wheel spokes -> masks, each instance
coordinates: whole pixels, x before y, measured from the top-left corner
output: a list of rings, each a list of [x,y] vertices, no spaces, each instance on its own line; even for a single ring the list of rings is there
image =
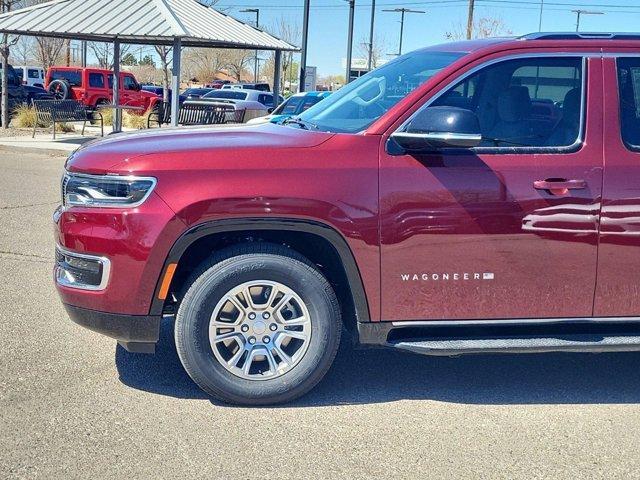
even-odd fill
[[[264,380],[277,377],[286,373],[297,365],[307,351],[311,335],[311,319],[307,307],[299,296],[289,288],[277,282],[267,281],[256,281],[245,283],[234,288],[222,297],[212,312],[209,329],[210,343],[215,356],[223,367],[235,375],[249,380]]]

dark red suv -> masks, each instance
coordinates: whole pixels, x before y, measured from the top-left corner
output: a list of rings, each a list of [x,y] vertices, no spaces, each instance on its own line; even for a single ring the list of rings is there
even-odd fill
[[[229,403],[262,404],[289,401],[314,387],[331,365],[344,329],[360,346],[382,346],[438,356],[488,352],[611,351],[640,349],[640,35],[536,34],[514,39],[496,39],[439,45],[407,54],[360,78],[284,125],[265,124],[223,129],[188,129],[119,135],[82,147],[68,159],[62,186],[64,202],[55,215],[57,249],[56,284],[70,316],[77,323],[117,339],[124,348],[136,352],[153,352],[163,316],[174,317],[177,352],[188,374],[208,393]]]

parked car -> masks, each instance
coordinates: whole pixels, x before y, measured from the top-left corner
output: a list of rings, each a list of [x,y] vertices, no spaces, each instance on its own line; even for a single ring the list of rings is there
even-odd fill
[[[228,80],[215,80],[205,85],[206,88],[219,89],[221,89],[224,85],[232,83]]]
[[[184,99],[195,99],[200,98],[209,93],[216,90],[217,89],[211,88],[189,88],[183,92],[183,94],[186,98]]]
[[[69,158],[62,184],[63,204],[55,214],[57,249],[55,275],[57,289],[73,321],[116,339],[128,351],[153,352],[164,315],[174,317],[176,351],[187,373],[207,393],[226,402],[255,405],[286,402],[307,392],[329,371],[344,329],[360,347],[382,347],[431,355],[482,353],[603,352],[640,350],[640,297],[637,293],[640,267],[640,94],[640,34],[539,33],[518,38],[487,39],[433,46],[401,56],[355,80],[286,124],[156,131],[118,136],[83,147]]]
[[[236,110],[244,110],[244,122],[248,122],[252,119],[265,116],[274,108],[274,97],[272,93],[254,90],[223,90],[214,90],[198,99],[189,100],[185,103],[231,103],[235,106]],[[285,101],[281,95],[278,100]]]
[[[12,112],[18,107],[25,104],[27,101],[27,93],[21,79],[12,65],[8,65],[8,83],[9,111]],[[2,72],[2,65],[0,62],[0,72]],[[1,91],[1,83],[0,85],[0,93]]]
[[[23,85],[28,86],[44,88],[45,78],[45,71],[43,68],[34,66],[17,66],[13,68],[15,68],[16,72],[22,81]]]
[[[304,92],[295,94],[291,96],[282,103],[269,115],[252,119],[247,123],[266,123],[264,122],[280,123],[289,118],[297,116],[327,97],[332,93],[328,92],[312,91],[314,92]]]
[[[152,85],[148,84],[141,85],[142,90],[153,93],[157,95],[162,99],[164,98],[164,88],[161,86]],[[187,98],[187,96],[181,93],[179,99],[181,105]],[[168,94],[168,103],[170,103],[172,98],[172,91],[173,90],[169,89]]]
[[[70,99],[81,101],[86,107],[93,108],[113,102],[113,71],[91,68],[69,67],[51,67],[47,72],[45,83],[45,89],[57,99]],[[158,95],[143,90],[132,73],[120,72],[120,105],[144,108],[146,112],[162,99]]]
[[[32,105],[34,100],[55,100],[55,97],[49,93],[43,88],[35,86],[28,86],[22,85],[26,95],[26,102],[28,105]]]
[[[271,91],[270,85],[267,83],[227,83],[222,86],[222,89],[240,89],[257,90],[267,92]]]

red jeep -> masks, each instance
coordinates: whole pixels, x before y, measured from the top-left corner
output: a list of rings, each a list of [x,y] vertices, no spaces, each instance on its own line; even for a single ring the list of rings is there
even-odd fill
[[[45,81],[45,88],[58,100],[71,99],[80,101],[89,108],[95,108],[100,105],[112,103],[113,99],[113,71],[91,68],[67,67],[53,67],[48,69]],[[158,95],[142,90],[136,79],[132,74],[125,72],[120,72],[120,104],[134,107],[143,108],[147,111],[154,106],[161,99]]]
[[[73,321],[112,337],[131,352],[153,352],[163,316],[175,319],[176,350],[188,374],[208,393],[227,402],[258,404],[284,402],[303,394],[320,381],[334,359],[343,329],[361,346],[381,346],[430,355],[457,355],[471,353],[592,352],[640,350],[640,35],[543,33],[511,39],[494,39],[438,45],[404,55],[358,79],[300,115],[279,125],[269,123],[225,129],[181,129],[114,136],[81,149],[69,158],[62,185],[64,203],[55,213],[57,252],[55,283]]]

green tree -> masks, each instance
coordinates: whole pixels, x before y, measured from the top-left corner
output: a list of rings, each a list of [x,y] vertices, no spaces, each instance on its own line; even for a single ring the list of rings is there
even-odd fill
[[[127,66],[137,66],[138,62],[135,56],[131,53],[128,53],[123,56],[121,60],[121,64]]]
[[[152,56],[151,56],[147,54],[140,60],[139,65],[142,66],[151,66],[155,68],[156,67],[156,63]]]

